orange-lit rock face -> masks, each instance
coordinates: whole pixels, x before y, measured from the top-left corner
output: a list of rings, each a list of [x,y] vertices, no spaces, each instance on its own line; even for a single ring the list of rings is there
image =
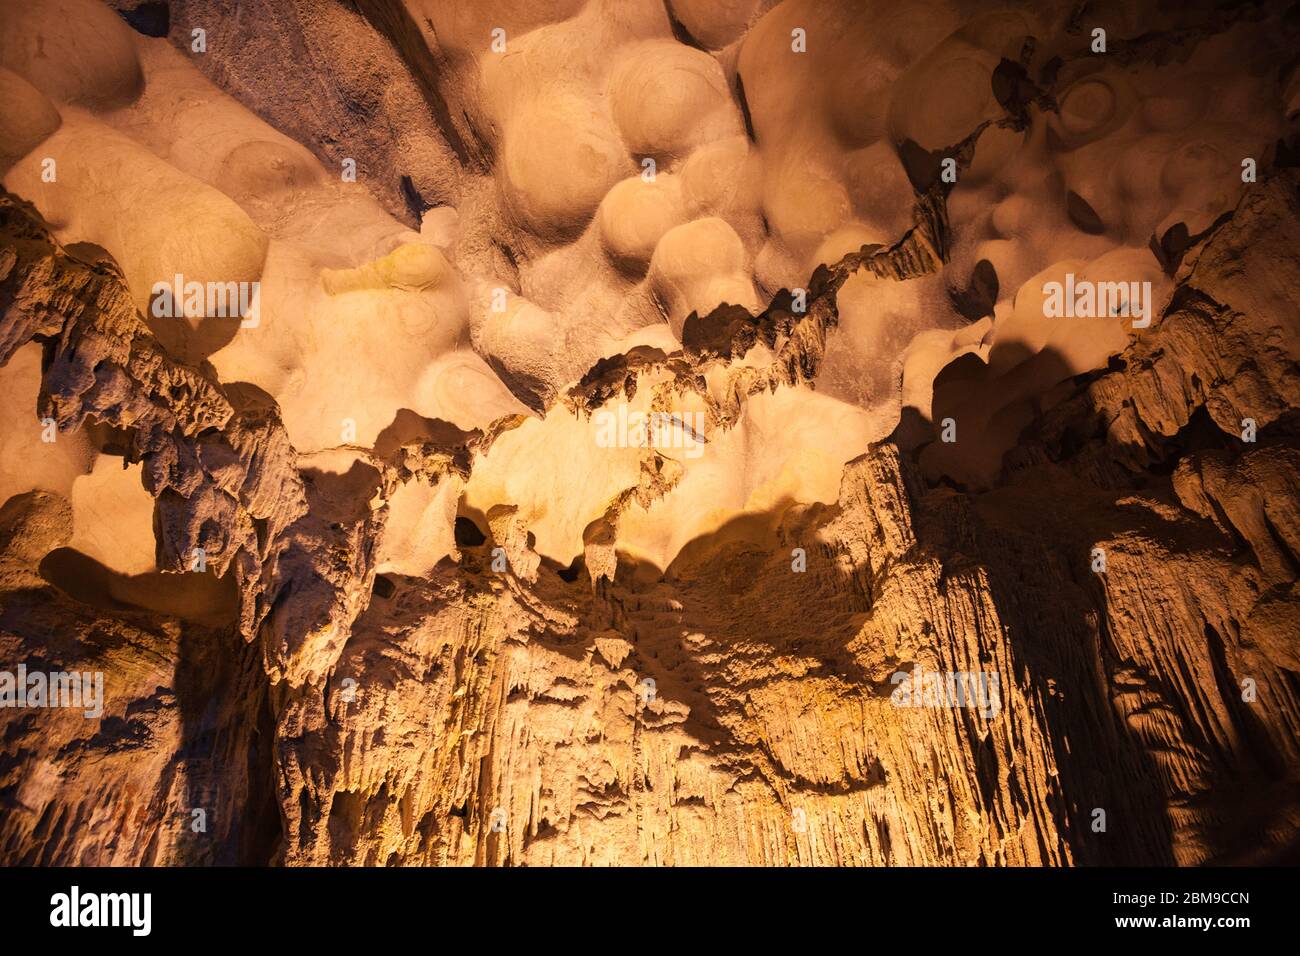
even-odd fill
[[[1293,858],[1300,843],[1300,308],[1297,19],[1282,3],[1233,13],[1192,6],[886,2],[589,0],[572,2],[36,0],[0,6],[0,808],[0,863],[1027,865],[1246,862]]]

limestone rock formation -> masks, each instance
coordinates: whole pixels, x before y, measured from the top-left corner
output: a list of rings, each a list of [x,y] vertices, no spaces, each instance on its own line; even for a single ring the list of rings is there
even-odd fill
[[[988,4],[953,0],[538,1],[33,0],[0,8],[0,863],[90,865],[1184,865],[1294,861],[1300,852],[1300,156],[1296,14],[1282,4]]]

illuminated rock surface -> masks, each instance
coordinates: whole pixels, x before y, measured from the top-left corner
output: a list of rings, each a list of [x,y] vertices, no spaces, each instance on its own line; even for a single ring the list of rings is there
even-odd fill
[[[0,862],[103,864],[1085,865],[1295,861],[1300,850],[1300,188],[1295,14],[1273,4],[1226,13],[1207,6],[840,2],[269,0],[37,0],[0,6],[0,670],[102,672],[102,715],[55,707],[0,708]],[[1050,284],[1118,292],[1094,315],[1052,312]],[[974,675],[985,696],[969,705],[927,695],[922,675]]]

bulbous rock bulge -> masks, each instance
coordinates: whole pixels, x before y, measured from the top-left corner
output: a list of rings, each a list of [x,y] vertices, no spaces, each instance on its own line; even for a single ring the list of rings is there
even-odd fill
[[[0,863],[129,865],[1180,865],[1290,862],[1300,850],[1300,183],[1294,13],[1278,2],[1228,8],[1145,3],[1084,13],[1062,0],[997,12],[943,0],[901,4],[834,0],[431,3],[171,2],[162,37],[155,5],[130,0],[32,0],[0,6]],[[94,706],[29,705],[5,694],[17,667],[103,676]],[[155,305],[173,283],[198,290],[181,314]]]

